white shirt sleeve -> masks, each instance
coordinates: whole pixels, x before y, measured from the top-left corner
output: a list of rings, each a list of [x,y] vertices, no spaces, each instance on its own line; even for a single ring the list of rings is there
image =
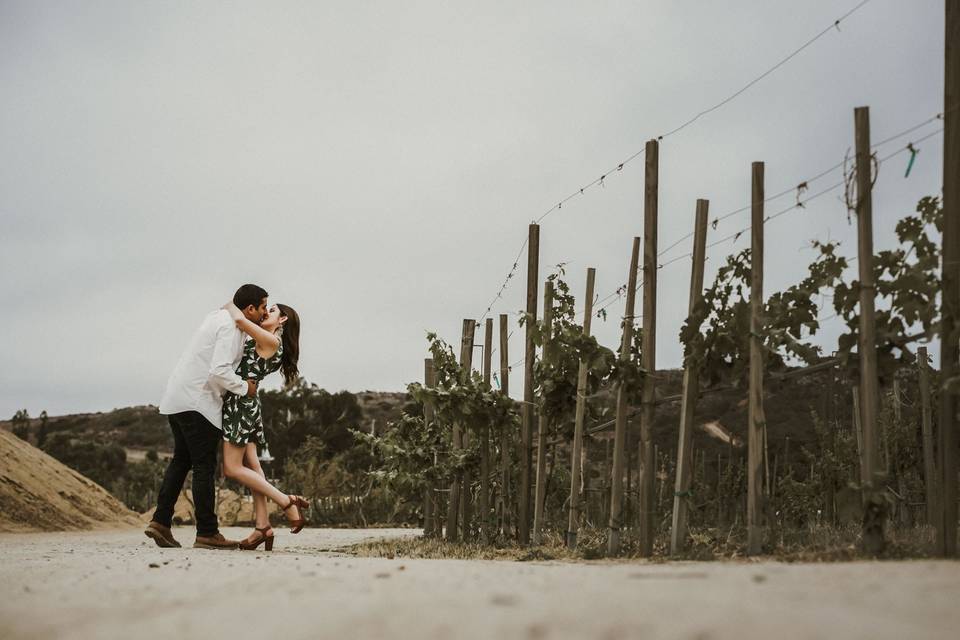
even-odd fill
[[[247,394],[248,388],[247,382],[237,375],[234,368],[235,352],[235,328],[232,323],[218,326],[216,332],[214,348],[210,364],[209,377],[211,385],[223,391],[229,391],[237,395],[243,396]]]

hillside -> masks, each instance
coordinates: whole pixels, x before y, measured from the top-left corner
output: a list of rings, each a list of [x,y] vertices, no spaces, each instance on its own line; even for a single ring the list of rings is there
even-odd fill
[[[29,440],[36,445],[43,429],[47,435],[65,431],[78,440],[115,443],[126,450],[128,460],[141,459],[144,451],[155,450],[162,454],[172,452],[172,441],[165,417],[160,415],[154,405],[121,408],[105,412],[48,417],[45,429],[40,418],[32,418],[29,422]],[[771,444],[782,442],[788,435],[795,443],[802,443],[813,437],[810,411],[822,408],[823,376],[813,376],[779,383],[769,382],[766,389],[768,430]],[[746,410],[745,391],[735,389],[703,396],[697,404],[697,425],[713,424],[720,427],[720,434],[726,433],[733,437],[734,447],[741,445],[745,439]],[[356,428],[381,433],[389,422],[398,418],[409,397],[403,392],[360,391],[354,395],[363,416]],[[669,402],[658,406],[653,435],[657,444],[668,449],[676,447],[676,431],[679,419],[679,402]],[[680,393],[681,372],[677,370],[658,371],[657,397],[675,396]],[[728,443],[715,429],[711,437],[702,425],[694,438],[709,449],[716,447],[725,449]],[[598,399],[593,404],[612,408],[612,397]],[[0,421],[0,429],[10,431],[13,425],[10,420]],[[630,436],[635,437],[636,424],[632,424]],[[841,414],[849,413],[849,407],[841,406]],[[842,389],[839,384],[836,392],[841,393]]]
[[[166,418],[160,415],[156,406],[146,405],[121,408],[105,412],[52,416],[45,419],[34,417],[28,423],[28,439],[33,444],[38,444],[54,433],[64,432],[79,440],[114,444],[123,447],[127,452],[128,459],[140,459],[146,451],[154,450],[162,454],[172,452],[172,438]],[[381,431],[387,423],[398,418],[408,395],[402,392],[386,392],[365,391],[354,394],[363,416],[361,424],[355,425],[360,429],[369,430],[372,421],[376,420],[376,430]],[[11,431],[14,425],[12,420],[1,420],[0,430]]]
[[[265,421],[274,426],[270,435],[271,473],[290,490],[318,497],[366,496],[362,514],[357,499],[340,504],[323,516],[331,522],[393,521],[414,516],[399,514],[396,497],[380,488],[370,497],[367,449],[355,446],[349,428],[383,435],[387,424],[398,417],[405,406],[416,411],[406,393],[371,392],[329,394],[310,385],[283,395],[273,392],[265,396]],[[155,506],[156,492],[170,446],[167,423],[154,406],[124,408],[104,413],[73,415],[0,423],[0,429],[11,428],[78,472],[85,482],[97,483],[139,513]],[[830,385],[823,374],[785,379],[770,378],[765,388],[768,444],[765,460],[774,478],[784,468],[810,465],[810,453],[824,449],[813,414],[833,416],[840,430],[850,434],[850,387],[839,380]],[[734,464],[742,464],[746,439],[747,406],[745,389],[708,390],[697,403],[693,441],[701,477],[709,476],[712,483],[719,482],[721,462],[729,474]],[[669,484],[676,453],[679,416],[680,370],[657,371],[657,407],[651,435],[659,453],[657,477]],[[587,428],[590,435],[588,481],[600,487],[605,473],[612,426],[614,395],[605,390],[592,398]],[[639,419],[636,415],[627,422],[627,449],[634,458],[639,435]],[[916,402],[907,402],[902,409],[908,424],[916,424]],[[557,460],[569,459],[565,438],[555,441]],[[903,380],[904,399],[917,397],[913,380]],[[558,426],[567,438],[572,432],[572,421]],[[834,397],[834,406],[825,413],[826,397]]]
[[[764,388],[767,431],[771,451],[778,449],[789,439],[796,445],[808,444],[816,438],[812,413],[824,414],[826,375],[813,375],[780,381],[768,379]],[[714,452],[726,451],[731,444],[736,448],[746,447],[747,393],[745,388],[735,388],[702,395],[698,402],[694,422],[697,427],[694,437],[695,446]],[[668,449],[676,449],[680,414],[680,403],[675,401],[658,404],[653,431],[654,442]],[[659,372],[657,398],[679,395],[682,389],[682,373],[678,370]],[[849,397],[849,387],[838,381],[833,390],[839,395],[833,412],[843,425],[851,420],[849,404],[845,399]]]
[[[364,424],[359,427],[368,431],[373,423],[377,433],[381,433],[389,422],[397,420],[400,416],[405,403],[409,400],[409,396],[404,392],[386,392],[364,391],[356,394],[357,402],[360,407],[364,417]]]
[[[0,430],[0,532],[15,532],[100,529],[136,526],[140,523],[137,516],[103,488],[5,430]]]

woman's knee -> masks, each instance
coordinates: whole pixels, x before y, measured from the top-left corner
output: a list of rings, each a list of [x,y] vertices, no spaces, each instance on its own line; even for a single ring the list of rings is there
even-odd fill
[[[243,465],[232,461],[229,461],[225,459],[223,463],[223,471],[225,476],[232,479],[236,479],[240,474]]]

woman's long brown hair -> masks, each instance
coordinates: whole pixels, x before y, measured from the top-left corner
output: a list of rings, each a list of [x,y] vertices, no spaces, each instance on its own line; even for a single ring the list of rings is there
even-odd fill
[[[298,364],[299,356],[300,317],[294,309],[286,305],[277,303],[281,316],[287,319],[283,325],[281,338],[283,349],[281,360],[281,368],[285,383],[288,386],[293,384],[299,376]]]

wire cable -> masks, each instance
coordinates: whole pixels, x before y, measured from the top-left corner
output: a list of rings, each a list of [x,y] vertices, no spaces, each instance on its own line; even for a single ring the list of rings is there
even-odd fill
[[[702,110],[678,126],[656,137],[659,141],[676,134],[690,126],[704,116],[721,108],[779,69],[834,29],[838,31],[841,23],[873,0],[863,0],[793,51],[731,94],[710,107]],[[587,189],[604,184],[605,178],[615,172],[620,172],[627,165],[645,152],[645,146],[597,178],[574,191],[541,214],[533,223],[539,224],[555,211],[562,209],[562,205],[579,195],[583,195]],[[477,322],[485,319],[508,286],[514,275],[527,244],[525,240],[514,263],[499,290]]]

